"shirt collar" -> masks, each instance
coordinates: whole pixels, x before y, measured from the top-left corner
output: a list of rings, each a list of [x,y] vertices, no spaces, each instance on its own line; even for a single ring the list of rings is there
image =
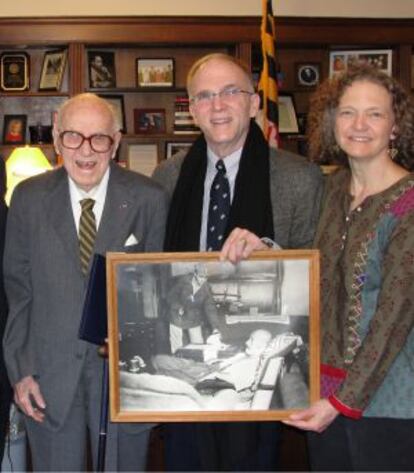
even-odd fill
[[[99,204],[103,207],[105,201],[109,178],[110,172],[109,166],[99,184],[87,192],[77,186],[77,185],[68,174],[70,196],[72,204],[80,205],[79,204],[80,201],[86,198],[91,198],[95,200],[95,202]]]
[[[209,167],[215,168],[217,162],[222,159],[225,165],[227,174],[231,174],[233,170],[238,170],[240,160],[243,148],[242,147],[229,155],[223,158],[218,157],[208,146],[207,150],[208,164]]]

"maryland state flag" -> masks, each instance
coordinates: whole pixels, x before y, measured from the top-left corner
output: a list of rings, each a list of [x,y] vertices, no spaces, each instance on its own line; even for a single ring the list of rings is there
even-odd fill
[[[277,147],[279,143],[278,120],[278,96],[276,70],[277,72],[275,53],[275,26],[271,0],[262,0],[262,6],[263,12],[261,28],[261,36],[263,64],[258,89],[261,99],[261,111],[259,121],[265,136],[270,146]]]

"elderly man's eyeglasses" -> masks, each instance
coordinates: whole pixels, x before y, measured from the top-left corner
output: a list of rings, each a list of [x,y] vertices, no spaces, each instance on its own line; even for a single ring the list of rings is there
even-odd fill
[[[222,101],[226,103],[230,103],[236,100],[240,95],[245,94],[250,96],[254,95],[254,92],[247,91],[236,87],[232,87],[230,88],[226,88],[218,92],[207,91],[203,91],[197,94],[190,98],[191,103],[195,105],[204,105],[211,104],[215,97],[219,97]]]
[[[75,131],[62,131],[59,136],[62,144],[65,148],[74,150],[79,148],[83,145],[84,141],[88,141],[91,148],[94,152],[100,153],[104,153],[109,151],[114,143],[113,137],[103,134],[94,134],[86,138],[83,134]]]

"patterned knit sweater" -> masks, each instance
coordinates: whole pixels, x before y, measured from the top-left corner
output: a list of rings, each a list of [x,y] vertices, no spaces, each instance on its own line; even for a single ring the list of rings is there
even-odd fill
[[[366,416],[400,418],[414,418],[414,174],[410,174],[386,190],[365,199],[361,205],[350,212],[351,197],[349,193],[350,173],[348,169],[342,169],[328,178],[323,208],[314,246],[321,250],[321,276],[322,386],[322,397],[328,397],[333,405],[345,415],[355,418]]]

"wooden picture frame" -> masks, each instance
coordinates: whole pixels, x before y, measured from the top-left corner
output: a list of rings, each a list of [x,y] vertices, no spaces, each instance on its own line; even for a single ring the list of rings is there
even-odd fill
[[[162,253],[146,254],[108,253],[106,267],[107,280],[110,389],[110,410],[112,422],[159,422],[267,420],[284,419],[295,410],[307,407],[319,398],[319,252],[315,250],[256,251],[250,258],[236,265],[219,261],[218,253]],[[191,328],[190,344],[183,338],[185,326]],[[193,318],[195,309],[199,317]]]
[[[160,134],[165,133],[166,129],[166,114],[165,109],[134,109],[134,132],[137,134]]]
[[[4,115],[3,136],[3,144],[15,145],[20,144],[26,144],[26,133],[27,115],[17,114],[7,114]]]
[[[299,126],[296,113],[293,95],[291,94],[279,94],[278,99],[279,125],[279,134],[295,134],[299,133]]]
[[[329,77],[333,77],[347,70],[349,66],[355,63],[364,62],[374,65],[384,72],[391,76],[392,74],[392,49],[386,49],[384,50],[357,50],[335,51],[331,51],[329,57]]]
[[[40,79],[39,86],[39,91],[51,91],[53,90],[58,91],[60,90],[67,59],[67,49],[62,50],[46,51],[44,57]]]
[[[0,86],[1,90],[11,92],[18,92],[28,90],[30,87],[30,56],[25,52],[6,52],[0,55]]]
[[[295,64],[295,69],[296,85],[299,87],[313,88],[319,84],[321,77],[321,63],[313,62],[300,62]]]
[[[175,154],[181,151],[185,150],[187,151],[193,144],[193,142],[168,141],[166,143],[165,156],[167,159],[171,157]]]
[[[174,87],[175,79],[175,64],[173,58],[136,58],[136,66],[137,86],[140,88],[169,88]]]
[[[126,133],[126,129],[125,108],[124,97],[121,93],[120,95],[114,94],[113,95],[107,94],[98,94],[98,96],[108,101],[115,111],[118,117],[118,119],[122,126],[121,131],[122,133]]]
[[[92,89],[108,89],[116,87],[115,53],[113,51],[89,50],[87,54],[88,58],[89,86]]]

